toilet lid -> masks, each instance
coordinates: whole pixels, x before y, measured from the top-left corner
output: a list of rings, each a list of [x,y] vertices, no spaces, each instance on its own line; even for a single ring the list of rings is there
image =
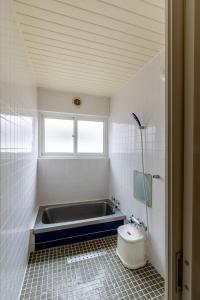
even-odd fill
[[[125,224],[127,225],[123,225],[119,227],[118,228],[118,233],[125,241],[130,242],[136,242],[142,240],[146,239],[145,238],[144,234],[138,229],[134,227],[134,226],[130,224]]]

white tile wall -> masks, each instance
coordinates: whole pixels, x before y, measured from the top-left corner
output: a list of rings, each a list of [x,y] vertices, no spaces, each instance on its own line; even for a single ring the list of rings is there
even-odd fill
[[[159,180],[153,179],[153,207],[148,209],[150,230],[150,240],[148,244],[148,255],[153,264],[164,277],[165,270],[165,108],[164,83],[161,79],[161,73],[163,72],[164,58],[163,52],[150,63],[115,96],[111,100],[110,142],[110,177],[111,181],[110,194],[116,197],[121,203],[121,208],[129,217],[133,212],[136,217],[142,217],[146,222],[145,206],[133,197],[133,170],[141,170],[141,154],[140,133],[131,116],[131,112],[135,112],[147,127],[144,131],[145,167],[147,173],[154,174],[159,174],[162,178]]]
[[[29,230],[31,226],[35,215],[36,185],[37,141],[36,143],[37,121],[36,113],[37,105],[37,101],[36,90],[30,69],[23,46],[23,41],[19,32],[15,20],[15,14],[13,10],[13,1],[9,0],[0,0],[0,110],[0,132],[1,136],[0,143],[0,298],[7,300],[14,300],[18,299],[27,262],[29,238]]]
[[[38,197],[40,205],[72,202],[89,200],[102,199],[108,198],[109,194],[109,159],[97,159],[38,159]]]

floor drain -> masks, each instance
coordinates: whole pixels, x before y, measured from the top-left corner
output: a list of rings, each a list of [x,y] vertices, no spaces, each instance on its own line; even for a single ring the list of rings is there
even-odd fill
[[[71,263],[83,261],[89,259],[95,258],[98,257],[104,256],[108,253],[105,251],[91,251],[93,252],[88,252],[83,254],[71,256],[67,258],[67,263]]]

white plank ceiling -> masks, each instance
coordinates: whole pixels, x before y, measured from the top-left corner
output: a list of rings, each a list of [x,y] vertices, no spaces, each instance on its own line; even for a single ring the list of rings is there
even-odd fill
[[[15,0],[17,16],[24,38],[28,53],[32,62],[38,86],[62,90],[109,96],[115,93],[146,64],[164,47],[165,40],[164,23],[165,10],[164,6],[165,0]]]

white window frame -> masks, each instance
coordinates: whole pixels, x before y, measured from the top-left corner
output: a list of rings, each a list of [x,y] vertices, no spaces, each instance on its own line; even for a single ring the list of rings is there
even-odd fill
[[[39,150],[39,158],[103,158],[108,156],[108,117],[102,117],[90,115],[83,115],[64,113],[44,112],[40,112],[39,115],[39,146],[38,144]],[[44,120],[45,118],[49,118],[69,120],[73,120],[74,122],[73,138],[74,152],[72,153],[65,153],[67,152],[59,153],[50,153],[44,151],[45,147],[45,135]],[[103,122],[103,153],[78,153],[77,150],[78,134],[78,130],[77,125],[79,120],[92,121],[99,122]]]

